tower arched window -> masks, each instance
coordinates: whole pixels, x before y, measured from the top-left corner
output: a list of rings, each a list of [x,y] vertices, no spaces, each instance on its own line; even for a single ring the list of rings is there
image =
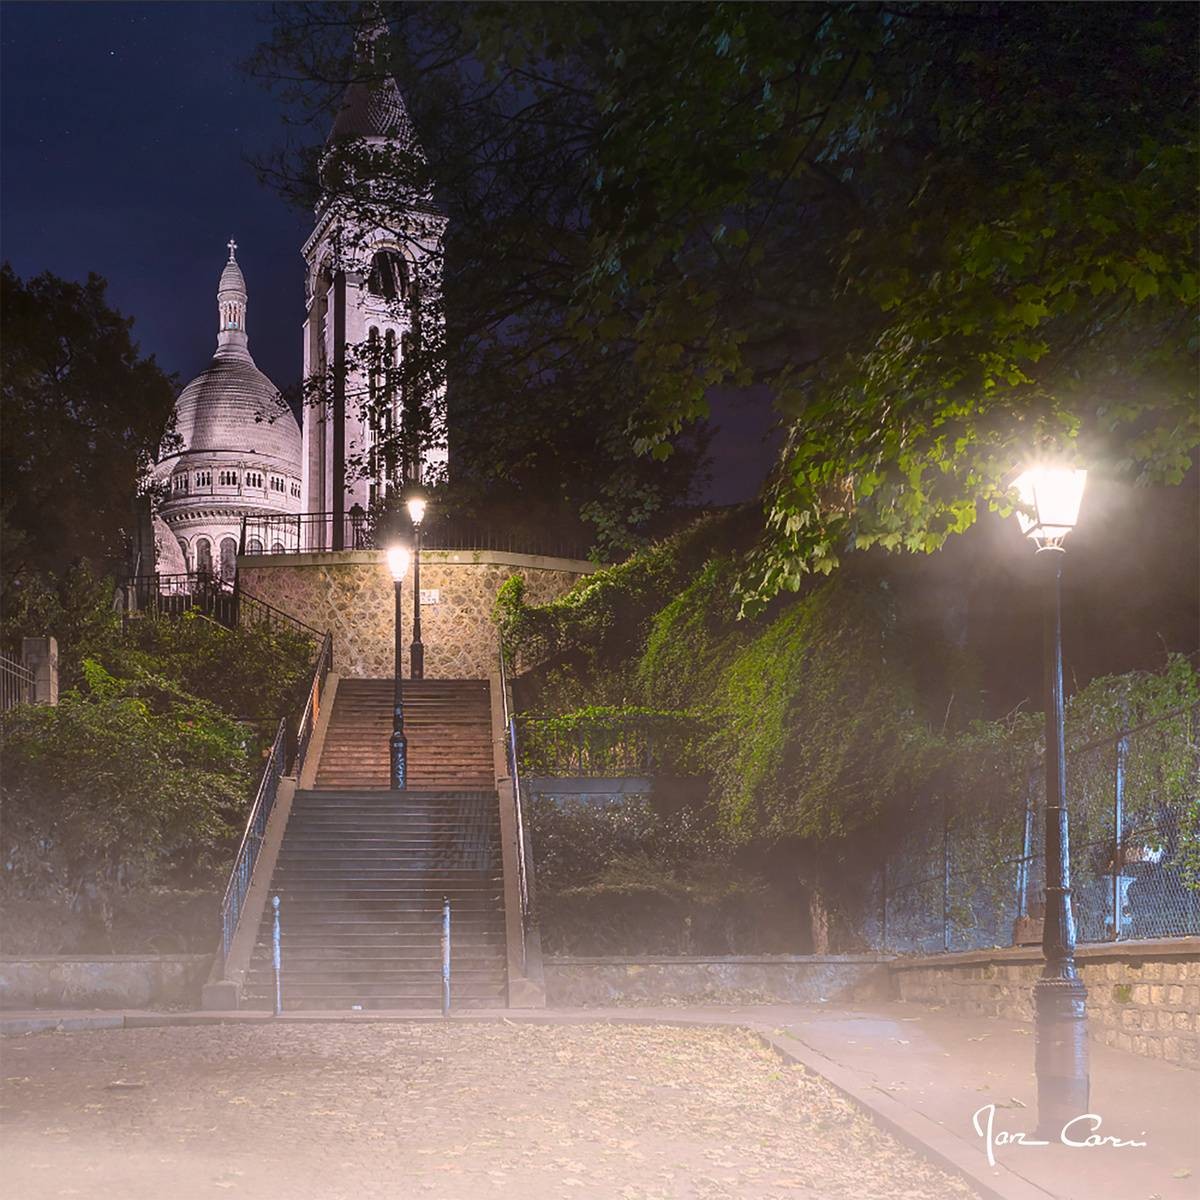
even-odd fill
[[[183,558],[185,570],[190,570],[189,548],[187,540],[181,537],[177,539]]]
[[[395,331],[390,329],[385,333],[383,358],[385,398],[390,409],[397,399],[397,373],[396,369],[397,357],[397,341]]]
[[[402,255],[394,250],[380,250],[373,255],[368,281],[368,290],[372,295],[391,301],[407,298],[409,289],[409,275],[408,264]]]
[[[372,326],[369,331],[368,338],[368,391],[369,401],[373,404],[378,399],[381,367],[380,358],[380,347],[379,328]]]
[[[263,554],[263,544],[260,538],[254,537],[247,538],[247,554]]]
[[[211,542],[206,537],[199,537],[196,542],[195,568],[198,574],[211,574],[213,569],[212,546]]]

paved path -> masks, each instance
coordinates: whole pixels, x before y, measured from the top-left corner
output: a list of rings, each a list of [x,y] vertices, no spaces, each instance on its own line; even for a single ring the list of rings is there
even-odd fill
[[[655,1025],[288,1022],[122,1029],[30,1036],[6,1044],[1,1192],[25,1200],[71,1195],[139,1200],[201,1200],[232,1195],[264,1200],[470,1200],[490,1196],[529,1200],[967,1200],[973,1191],[883,1131],[820,1076],[782,1058],[746,1029]]]
[[[919,1006],[894,1004],[851,1010],[820,1006],[797,1006],[576,1010],[521,1014],[513,1011],[457,1017],[452,1025],[474,1019],[594,1024],[601,1021],[745,1025],[758,1031],[873,1110],[877,1120],[911,1144],[919,1143],[944,1164],[965,1170],[983,1192],[1023,1200],[1198,1200],[1200,1188],[1200,1073],[1092,1044],[1092,1111],[1103,1119],[1101,1133],[1148,1142],[1144,1148],[995,1145],[996,1168],[988,1166],[984,1141],[973,1129],[972,1118],[979,1109],[995,1104],[994,1132],[1032,1131],[1036,1095],[1032,1071],[1033,1049],[1030,1027],[1003,1020],[953,1018]],[[264,1014],[129,1014],[121,1022],[128,1026],[221,1021],[255,1026],[273,1020]],[[314,1026],[330,1021],[343,1025],[412,1020],[412,1014],[296,1013],[280,1019],[281,1024]],[[0,1027],[21,1028],[17,1014],[7,1014]],[[116,1040],[129,1034],[128,1028],[108,1035]],[[88,1019],[77,1013],[68,1015],[77,1023]],[[624,1198],[619,1190],[598,1194]],[[422,1020],[441,1025],[432,1013]],[[123,1014],[102,1014],[110,1022]],[[880,1195],[907,1196],[903,1190]]]

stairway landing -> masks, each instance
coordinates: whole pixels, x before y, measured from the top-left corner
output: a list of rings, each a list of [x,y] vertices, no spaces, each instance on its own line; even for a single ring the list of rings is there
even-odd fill
[[[489,683],[483,680],[404,680],[403,691],[405,732],[408,744],[408,787],[413,790],[493,791],[496,785],[492,745]],[[394,681],[390,679],[342,679],[339,684],[316,780],[317,789],[376,790],[390,787],[389,739],[392,732]]]

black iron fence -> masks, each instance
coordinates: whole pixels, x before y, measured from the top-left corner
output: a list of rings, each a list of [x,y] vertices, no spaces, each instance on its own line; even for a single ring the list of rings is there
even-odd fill
[[[32,672],[21,663],[0,655],[0,712],[5,712],[18,705],[32,702],[34,691],[34,678]]]
[[[1072,750],[1068,747],[1067,772],[1072,898],[1078,941],[1090,942],[1200,934],[1200,825],[1200,706],[1196,706]],[[940,805],[922,821],[897,833],[863,890],[859,911],[844,916],[868,943],[890,951],[928,953],[1012,944],[1015,930],[1036,942],[1044,897],[1044,788],[1040,765],[1033,766],[1026,781],[1023,800],[985,815],[967,797]]]
[[[236,584],[206,572],[128,576],[125,582],[127,601],[124,613],[174,617],[189,612],[197,612],[229,627],[265,625],[270,628],[288,629],[318,641],[324,636],[323,632],[244,590]]]
[[[364,511],[338,517],[331,513],[310,513],[245,518],[240,553],[247,555],[317,553],[337,550],[370,550],[386,548],[387,536],[378,528],[372,515]],[[541,532],[534,533],[482,521],[429,516],[421,528],[422,550],[459,552],[490,551],[584,560],[588,557],[588,547],[580,538],[558,537]]]

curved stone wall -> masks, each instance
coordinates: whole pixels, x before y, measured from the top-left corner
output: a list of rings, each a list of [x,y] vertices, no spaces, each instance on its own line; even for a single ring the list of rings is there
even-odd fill
[[[382,551],[345,551],[309,554],[243,556],[239,561],[239,585],[248,593],[270,603],[310,625],[333,633],[335,668],[344,677],[382,678],[392,676],[394,657],[394,586]],[[485,678],[497,668],[498,639],[491,615],[497,591],[513,573],[524,576],[528,601],[539,604],[564,593],[578,580],[598,569],[590,562],[495,552],[423,551],[421,558],[422,631],[427,679]],[[412,630],[413,581],[411,573],[402,586],[402,624],[406,675]]]

